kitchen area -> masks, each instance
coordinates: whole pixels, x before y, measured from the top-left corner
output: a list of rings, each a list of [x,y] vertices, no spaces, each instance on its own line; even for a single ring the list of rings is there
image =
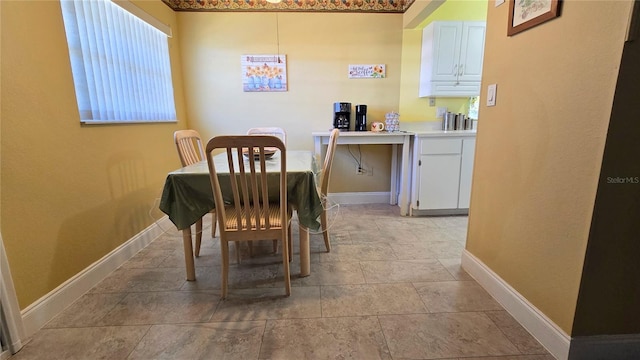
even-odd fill
[[[367,105],[359,104],[353,105],[349,102],[335,102],[333,108],[334,112],[333,127],[342,130],[337,144],[351,145],[391,144],[390,204],[398,204],[401,215],[418,216],[468,214],[475,150],[475,138],[478,125],[478,113],[486,24],[482,21],[433,21],[422,30],[418,96],[421,101],[428,102],[428,109],[434,112],[435,120],[427,121],[402,121],[402,115],[395,112],[390,112],[371,120],[367,116]],[[313,132],[315,153],[320,155],[328,140],[328,132]],[[356,160],[356,166],[361,169],[362,163]],[[364,173],[373,171],[365,166]]]

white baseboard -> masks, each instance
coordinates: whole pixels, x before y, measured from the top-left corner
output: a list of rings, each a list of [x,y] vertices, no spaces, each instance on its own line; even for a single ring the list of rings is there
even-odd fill
[[[477,258],[466,250],[464,250],[461,262],[464,269],[489,293],[530,333],[557,359],[563,360],[568,359],[569,350],[571,338],[545,315],[489,268]]]
[[[338,193],[329,193],[328,196],[330,203],[345,204],[364,204],[385,203],[389,203],[390,199],[390,192],[342,192]]]
[[[166,215],[150,226],[74,276],[21,311],[25,332],[25,336],[29,338],[55,316],[105,278],[112,272],[163,233],[163,230],[174,226]]]

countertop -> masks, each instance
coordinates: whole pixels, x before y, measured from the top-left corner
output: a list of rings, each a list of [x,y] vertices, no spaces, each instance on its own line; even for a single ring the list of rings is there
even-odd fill
[[[400,121],[400,129],[403,131],[407,131],[413,133],[418,137],[453,137],[460,136],[467,137],[476,135],[476,129],[470,130],[455,130],[447,131],[441,130],[441,121],[408,122],[404,122]],[[477,121],[473,124],[477,126]]]

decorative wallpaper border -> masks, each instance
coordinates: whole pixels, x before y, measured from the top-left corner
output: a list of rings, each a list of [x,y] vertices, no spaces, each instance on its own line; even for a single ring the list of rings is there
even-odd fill
[[[228,11],[244,11],[249,12],[258,11],[323,12],[358,12],[381,13],[404,13],[411,5],[416,0],[282,0],[282,2],[275,4],[270,3],[265,0],[161,0],[167,5],[175,11],[189,11],[193,12],[202,11],[217,11],[221,12]]]

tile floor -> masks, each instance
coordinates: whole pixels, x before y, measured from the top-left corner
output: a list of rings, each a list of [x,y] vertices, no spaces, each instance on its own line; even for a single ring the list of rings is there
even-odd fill
[[[553,360],[552,356],[532,337],[460,267],[460,257],[465,243],[467,220],[466,216],[409,218],[400,216],[397,206],[381,205],[343,205],[330,213],[335,219],[331,227],[332,251],[326,254],[321,234],[311,234],[312,274],[304,278],[299,278],[299,258],[295,254],[292,264],[292,296],[284,297],[280,255],[271,253],[271,241],[255,245],[252,258],[244,247],[242,264],[231,264],[229,298],[223,302],[219,298],[219,245],[206,235],[200,257],[196,259],[197,281],[186,282],[180,231],[170,229],[48,323],[13,359],[360,359],[450,359]],[[206,217],[205,235],[210,233],[210,216]],[[294,223],[294,240],[299,235]]]

